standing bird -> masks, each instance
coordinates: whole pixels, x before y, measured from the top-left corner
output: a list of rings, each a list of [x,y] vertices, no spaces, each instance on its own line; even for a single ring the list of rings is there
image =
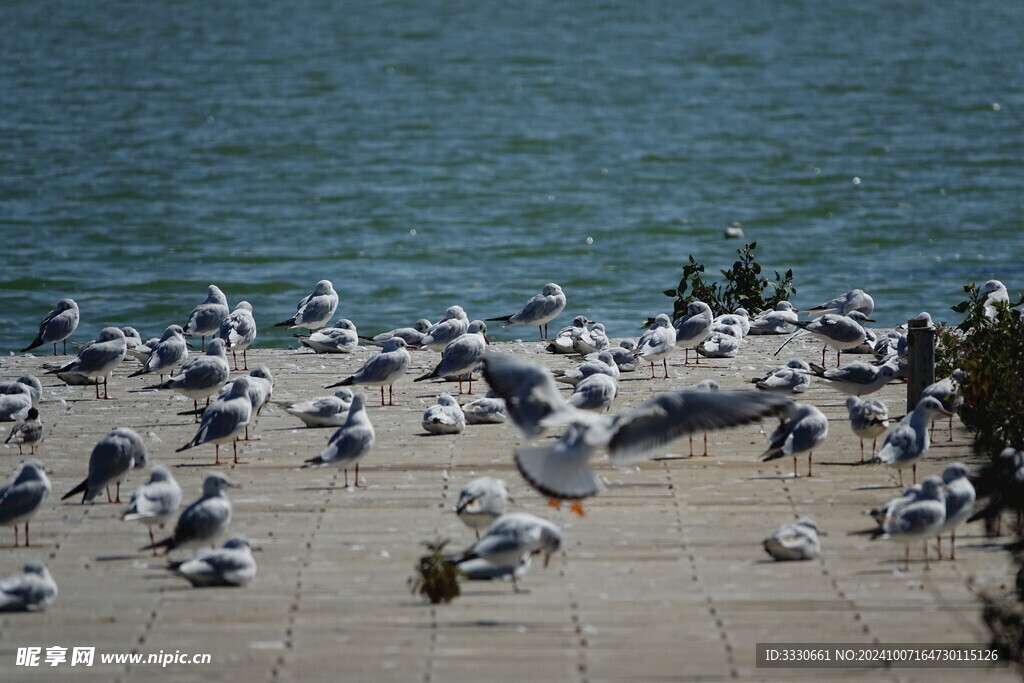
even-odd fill
[[[469,321],[465,312],[461,306],[456,305],[450,307],[446,310],[444,318],[430,327],[423,337],[420,345],[441,353],[451,341],[468,331]]]
[[[544,568],[548,566],[551,555],[561,549],[561,530],[553,523],[528,513],[510,513],[498,518],[488,529],[486,534],[454,561],[457,565],[476,559],[482,559],[496,567],[514,569],[525,562],[531,555],[543,553],[544,557]],[[511,575],[515,592],[519,592],[514,571]]]
[[[219,465],[219,445],[231,442],[233,447],[234,463],[241,464],[237,455],[237,439],[252,418],[252,405],[249,395],[249,377],[243,376],[235,379],[229,393],[212,402],[203,413],[201,422],[194,437],[187,443],[175,451],[180,452],[199,445],[210,443],[215,444],[215,465]]]
[[[823,342],[822,357],[822,367],[826,367],[825,360],[826,352],[830,347],[836,350],[836,365],[839,365],[841,351],[854,348],[861,345],[867,336],[862,324],[868,322],[876,322],[859,311],[856,310],[847,315],[827,314],[810,321],[798,321],[794,324],[801,328],[784,342],[772,355],[777,355],[789,342],[802,333],[809,333]]]
[[[950,532],[950,561],[955,560],[955,529],[971,515],[976,498],[976,492],[968,477],[969,471],[963,463],[955,462],[946,466],[942,475],[942,480],[945,485],[945,520],[937,536],[938,544],[937,553],[942,560],[941,539],[941,533]]]
[[[904,571],[909,571],[909,544],[922,539],[924,550],[925,570],[929,570],[927,539],[940,532],[945,520],[945,497],[942,479],[936,476],[929,476],[922,481],[921,490],[916,499],[905,504],[891,505],[881,528],[873,533],[872,538],[892,539],[901,542],[905,545],[905,554]]]
[[[339,303],[339,298],[330,280],[323,279],[317,283],[312,293],[307,296],[300,301],[294,316],[284,321],[275,324],[276,327],[284,326],[293,328],[302,327],[308,329],[310,333],[325,326],[334,315]]]
[[[935,397],[923,397],[912,412],[903,418],[888,435],[877,455],[871,462],[880,462],[897,468],[899,472],[899,487],[903,487],[902,470],[908,465],[912,467],[913,483],[916,483],[916,463],[927,451],[930,445],[929,427],[933,419],[940,414],[949,414]]]
[[[43,610],[56,599],[58,592],[57,586],[46,567],[41,562],[33,561],[25,564],[23,574],[12,576],[0,581],[0,612],[23,611],[36,611]]]
[[[194,409],[198,412],[198,400],[206,398],[208,405],[210,396],[217,394],[227,381],[230,375],[230,369],[224,349],[226,344],[223,339],[215,338],[205,353],[194,358],[183,366],[164,383],[147,387],[147,389],[169,389],[194,400]]]
[[[367,359],[361,367],[351,376],[326,388],[364,384],[380,386],[381,406],[387,405],[394,406],[393,397],[393,385],[405,372],[411,362],[411,357],[406,349],[406,342],[401,337],[396,337],[389,340],[378,354]],[[384,398],[384,386],[389,388],[389,402],[385,405]]]
[[[0,489],[0,526],[13,526],[15,537],[14,547],[18,547],[18,524],[25,523],[25,547],[30,546],[29,522],[49,496],[51,489],[51,484],[41,463],[36,460],[28,460],[17,470],[11,480]]]
[[[424,413],[421,424],[424,430],[430,434],[438,435],[459,433],[463,431],[466,425],[466,420],[462,408],[454,398],[445,392],[438,397],[436,404],[429,407]]]
[[[159,374],[162,383],[165,372],[172,372],[174,367],[185,361],[188,356],[187,342],[184,338],[184,329],[178,325],[170,325],[165,330],[159,341],[148,345],[149,353],[145,357],[142,368],[129,375],[129,378],[155,372]]]
[[[812,405],[794,403],[783,420],[770,437],[770,446],[761,456],[762,462],[786,456],[792,456],[794,467],[794,477],[799,477],[797,466],[797,458],[804,453],[808,453],[808,477],[812,476],[812,467],[813,449],[825,441],[828,433],[828,420],[822,412]]]
[[[240,301],[235,308],[221,323],[216,333],[216,337],[225,340],[225,349],[232,352],[235,370],[240,370],[237,366],[237,352],[243,352],[243,369],[248,371],[247,360],[247,349],[255,340],[257,336],[257,328],[253,313],[252,305],[246,301]]]
[[[472,480],[465,485],[461,492],[455,508],[455,512],[461,521],[475,531],[478,541],[481,531],[486,529],[505,512],[510,496],[508,488],[504,481],[488,476],[484,476]]]
[[[952,422],[953,415],[963,403],[963,398],[960,393],[960,387],[966,380],[966,373],[960,369],[955,369],[951,375],[928,386],[922,392],[922,397],[931,396],[939,400],[943,407],[948,413],[949,434],[947,441],[952,443],[953,439]]]
[[[672,327],[670,317],[665,314],[659,314],[655,319],[655,324],[641,336],[633,353],[636,356],[641,357],[651,365],[651,380],[655,379],[654,364],[659,360],[663,363],[664,371],[664,378],[668,380],[667,358],[675,347],[676,343],[676,330]]]
[[[63,349],[65,356],[67,352],[67,340],[76,330],[79,324],[80,315],[77,303],[72,298],[66,298],[58,301],[57,308],[49,312],[40,323],[38,332],[35,338],[27,347],[23,348],[20,352],[26,352],[43,345],[53,344],[53,355],[57,356],[57,342],[63,342]]]
[[[230,587],[243,587],[252,581],[256,574],[257,568],[252,553],[255,549],[248,539],[242,536],[232,536],[220,549],[201,551],[182,562],[170,562],[168,568],[176,574],[186,579],[195,587],[225,586]]]
[[[814,318],[829,314],[845,316],[857,310],[866,316],[870,316],[874,309],[874,302],[871,296],[859,288],[848,291],[821,305],[806,310]]]
[[[480,364],[489,342],[486,335],[487,327],[483,321],[475,320],[469,326],[466,333],[451,341],[444,349],[441,361],[429,372],[415,379],[416,382],[439,377],[458,376],[459,388],[459,394],[462,394],[462,375],[469,374],[469,388],[468,393],[472,396],[472,373]]]
[[[325,327],[308,335],[296,335],[301,345],[311,349],[316,353],[351,353],[357,349],[359,340],[356,327],[349,319],[341,318],[336,321],[332,327]]]
[[[218,331],[221,324],[228,316],[230,312],[225,294],[215,285],[210,284],[208,288],[208,294],[205,302],[196,307],[191,311],[187,322],[183,327],[185,336],[201,335],[201,350],[205,350],[205,336],[214,336]]]
[[[861,457],[861,463],[865,463],[864,452],[864,439],[872,439],[872,457],[875,457],[875,448],[877,437],[884,433],[889,427],[889,418],[887,406],[877,399],[864,399],[851,395],[846,401],[852,431],[860,439]]]
[[[245,376],[248,381],[247,394],[249,398],[252,410],[249,423],[245,427],[244,441],[249,441],[249,428],[256,420],[265,405],[269,403],[272,397],[275,379],[269,368],[261,364],[256,366]],[[231,391],[235,380],[231,380],[224,385],[217,398],[226,398]]]
[[[18,443],[19,451],[20,456],[23,452],[23,445],[30,445],[30,455],[35,455],[36,445],[42,438],[43,434],[43,426],[39,418],[39,413],[36,408],[32,407],[28,409],[25,419],[14,426],[3,443],[7,444],[13,438],[20,435],[20,439]]]
[[[541,341],[547,338],[547,324],[556,318],[564,309],[566,305],[566,297],[561,287],[554,283],[549,283],[543,286],[542,292],[534,296],[518,311],[511,315],[487,319],[489,321],[503,321],[503,326],[522,325],[538,325],[539,337]]]
[[[182,499],[182,490],[167,468],[159,464],[154,464],[151,470],[149,480],[137,488],[132,495],[129,506],[122,515],[123,521],[139,521],[147,526],[151,544],[155,544],[152,527],[158,524],[162,529],[166,521],[179,509]]]
[[[713,312],[706,303],[699,301],[694,301],[687,305],[687,314],[675,324],[676,339],[674,344],[684,349],[684,365],[689,364],[688,355],[691,346],[695,351],[695,364],[699,364],[699,346],[711,333],[714,322]]]
[[[348,488],[347,471],[350,465],[355,467],[355,487],[359,487],[358,469],[360,461],[372,450],[375,439],[375,433],[365,408],[365,394],[357,393],[353,396],[346,423],[332,435],[326,447],[319,456],[306,460],[303,467],[320,467],[328,465],[337,465],[344,469],[344,487]],[[392,341],[402,341],[400,338]]]
[[[811,519],[802,519],[794,523],[781,526],[763,541],[763,547],[770,556],[777,561],[797,561],[814,559],[820,555],[820,544],[817,525]]]
[[[158,548],[165,548],[165,555],[176,549],[212,544],[226,532],[232,516],[232,506],[225,492],[226,487],[241,488],[221,473],[215,472],[207,475],[204,480],[202,496],[187,507],[181,514],[178,519],[171,537],[144,547],[139,550],[154,550]]]
[[[145,466],[147,461],[147,450],[141,437],[134,430],[127,428],[118,428],[111,431],[100,440],[93,449],[90,456],[87,477],[77,486],[61,498],[65,500],[79,493],[83,494],[82,503],[91,502],[102,490],[106,490],[108,503],[121,503],[119,495],[121,478],[133,468],[139,469]],[[108,485],[116,481],[116,496],[111,498]]]
[[[108,379],[110,374],[124,359],[127,347],[124,334],[121,329],[114,327],[107,327],[102,330],[95,343],[81,350],[76,358],[56,369],[48,370],[46,374],[73,373],[95,378],[96,398],[99,399],[99,379],[103,377],[104,399],[109,399],[108,388]]]

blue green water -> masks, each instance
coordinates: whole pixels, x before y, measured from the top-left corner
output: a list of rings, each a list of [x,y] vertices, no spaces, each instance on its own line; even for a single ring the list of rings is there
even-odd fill
[[[235,301],[252,301],[264,345],[282,345],[288,334],[268,326],[287,317],[319,278],[331,279],[342,296],[339,311],[367,333],[438,316],[457,302],[474,318],[511,313],[548,280],[562,284],[570,300],[563,322],[579,311],[606,322],[612,335],[632,333],[643,318],[671,307],[661,290],[674,286],[690,253],[714,270],[729,267],[739,243],[722,239],[724,228],[739,221],[767,268],[795,270],[798,306],[815,304],[858,285],[875,295],[878,322],[889,325],[928,309],[943,319],[967,282],[999,277],[1014,293],[1024,288],[1024,3],[1003,1],[725,0],[714,2],[328,2],[320,0],[152,3],[7,0],[0,7],[5,36],[0,43],[0,350],[18,349],[31,339],[39,320],[62,296],[77,298],[84,316],[77,338],[90,339],[105,323],[132,324],[147,337],[184,318],[215,282]]]

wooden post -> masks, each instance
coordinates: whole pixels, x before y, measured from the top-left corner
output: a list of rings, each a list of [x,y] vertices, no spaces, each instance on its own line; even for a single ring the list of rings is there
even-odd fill
[[[925,318],[920,317],[908,320],[908,372],[907,395],[907,409],[908,413],[914,410],[918,403],[925,388],[935,382],[935,369],[934,365],[935,347],[935,327]]]

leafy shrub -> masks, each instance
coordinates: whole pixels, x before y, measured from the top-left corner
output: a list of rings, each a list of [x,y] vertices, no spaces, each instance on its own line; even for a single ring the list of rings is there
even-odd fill
[[[954,312],[967,314],[957,327],[940,326],[938,330],[938,346],[936,352],[936,377],[949,376],[958,367],[966,373],[967,379],[961,389],[963,404],[958,411],[962,421],[975,437],[974,449],[977,453],[994,457],[1006,446],[1021,447],[1024,443],[1024,364],[1024,323],[1011,312],[1008,306],[998,306],[995,318],[984,316],[981,291],[971,282],[964,289],[969,298],[953,307]]]
[[[415,594],[419,594],[428,598],[432,604],[445,603],[450,602],[460,595],[461,591],[458,580],[461,573],[455,563],[443,556],[443,550],[450,542],[446,539],[438,539],[432,542],[423,542],[429,553],[421,557],[415,568],[415,575],[408,580],[411,591]]]
[[[739,257],[731,269],[721,271],[725,283],[705,282],[701,274],[705,272],[705,266],[690,255],[688,264],[683,266],[683,275],[677,287],[664,292],[667,296],[675,298],[672,319],[678,319],[686,314],[688,304],[696,300],[704,301],[715,313],[729,313],[741,307],[753,314],[760,311],[773,309],[777,303],[788,299],[797,292],[793,284],[793,274],[791,268],[782,274],[775,270],[775,282],[762,275],[762,266],[756,262],[754,253],[757,243],[753,241],[737,251]]]

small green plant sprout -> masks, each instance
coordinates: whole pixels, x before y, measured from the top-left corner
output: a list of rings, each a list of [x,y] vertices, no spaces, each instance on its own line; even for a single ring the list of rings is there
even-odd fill
[[[443,555],[443,551],[450,541],[438,538],[432,542],[428,541],[422,543],[428,549],[428,554],[421,557],[414,569],[415,574],[407,580],[412,593],[423,595],[433,604],[450,602],[460,595],[461,591],[458,580],[461,574],[456,564]]]
[[[790,299],[797,291],[793,284],[793,273],[791,268],[784,273],[774,270],[775,280],[770,280],[762,274],[762,266],[756,261],[754,251],[758,243],[752,242],[737,250],[738,256],[731,269],[721,271],[725,283],[706,282],[702,276],[706,267],[690,254],[688,263],[683,266],[683,274],[676,288],[663,291],[665,295],[675,299],[673,306],[673,319],[677,320],[686,314],[688,304],[696,300],[704,301],[717,314],[728,313],[742,307],[752,314],[773,309],[779,302]]]

